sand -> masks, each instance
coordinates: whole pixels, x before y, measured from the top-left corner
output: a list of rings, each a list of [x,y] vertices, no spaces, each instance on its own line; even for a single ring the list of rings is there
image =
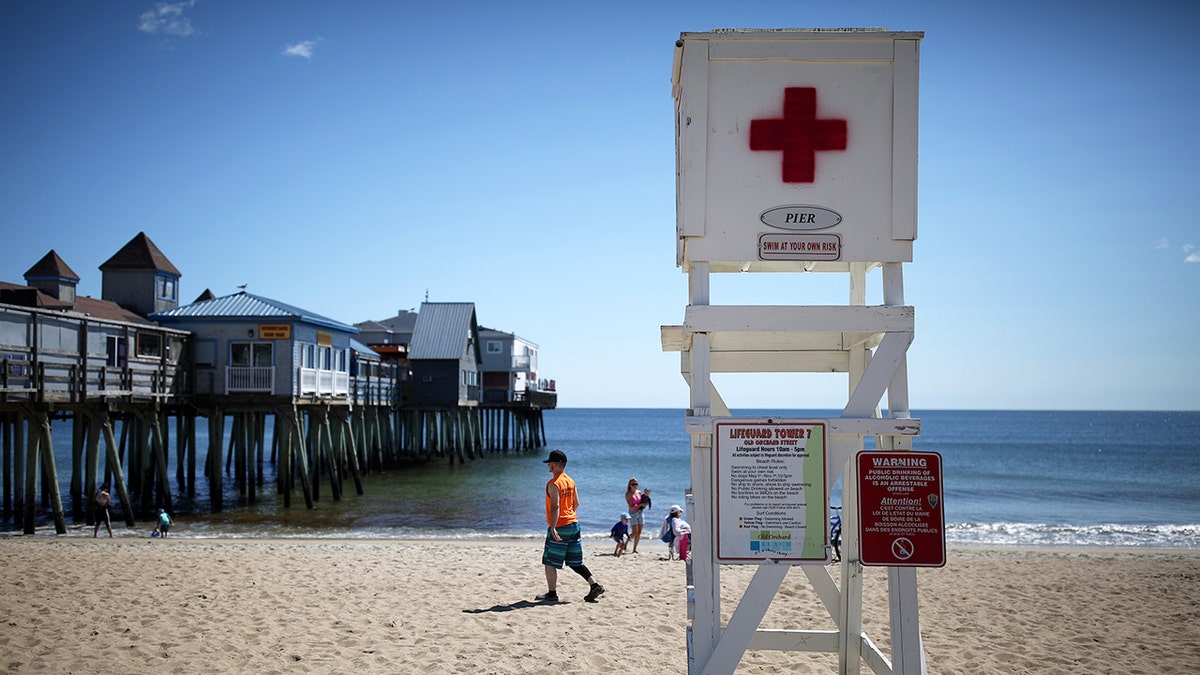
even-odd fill
[[[11,672],[386,673],[686,672],[686,601],[684,564],[665,560],[665,545],[644,542],[640,554],[614,558],[603,541],[586,543],[586,562],[608,589],[597,604],[582,602],[587,585],[570,571],[559,576],[562,604],[547,606],[530,602],[545,586],[538,541],[237,540],[46,537],[0,539],[3,590],[0,594],[0,667]],[[1200,551],[953,548],[945,568],[918,570],[922,630],[930,673],[1183,673],[1200,671]],[[823,630],[834,627],[799,570],[789,573],[762,627]],[[836,655],[747,651],[737,673],[773,673],[788,666],[807,672],[837,672]],[[869,567],[864,574],[864,630],[888,653],[885,570]],[[754,570],[749,566],[722,567],[722,613],[727,620]]]

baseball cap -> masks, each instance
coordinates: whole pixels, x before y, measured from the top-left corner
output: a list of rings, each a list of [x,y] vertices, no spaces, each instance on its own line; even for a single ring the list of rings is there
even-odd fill
[[[556,462],[567,463],[567,458],[565,453],[559,450],[554,450],[550,452],[548,459],[542,461],[545,463]]]
[[[620,515],[620,519],[623,520],[628,520],[630,517],[628,513],[621,513]]]
[[[672,505],[670,508],[670,512],[674,513],[675,512],[683,513],[682,512],[682,508],[678,505]]]

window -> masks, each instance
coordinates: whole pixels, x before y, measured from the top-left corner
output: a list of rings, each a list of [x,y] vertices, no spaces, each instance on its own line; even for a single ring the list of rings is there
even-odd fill
[[[22,362],[26,360],[26,355],[22,353],[12,352],[0,352],[0,362],[7,364],[8,374],[15,376],[21,376],[28,373],[28,368],[22,365]]]
[[[216,342],[212,340],[196,341],[194,348],[195,356],[194,360],[197,367],[211,368],[216,366]]]
[[[116,368],[125,368],[127,364],[126,356],[127,350],[127,344],[124,338],[117,336],[107,336],[106,341],[106,351],[107,353],[106,366]]]
[[[230,356],[230,365],[236,367],[269,367],[273,365],[273,357],[272,342],[232,342]]]
[[[156,277],[156,292],[158,299],[177,301],[178,294],[177,283],[177,276],[159,272]]]
[[[139,357],[162,358],[162,338],[160,334],[138,331],[136,338],[137,354]]]
[[[503,345],[501,341],[497,340],[488,340],[487,343],[487,354],[499,354],[503,353]]]

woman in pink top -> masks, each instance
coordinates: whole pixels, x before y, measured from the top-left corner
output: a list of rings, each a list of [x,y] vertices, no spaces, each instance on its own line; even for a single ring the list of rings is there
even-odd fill
[[[628,481],[625,499],[630,517],[629,521],[631,537],[633,544],[632,553],[636,553],[644,524],[642,494],[638,488],[638,482],[635,476]]]

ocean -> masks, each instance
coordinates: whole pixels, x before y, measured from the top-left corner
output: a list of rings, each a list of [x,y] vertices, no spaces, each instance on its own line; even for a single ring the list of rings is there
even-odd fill
[[[922,435],[914,439],[914,449],[941,453],[948,545],[1200,548],[1200,412],[1004,411],[931,410],[912,413],[922,420]],[[207,481],[200,478],[195,501],[175,495],[173,534],[183,537],[452,538],[541,538],[544,531],[543,488],[549,474],[542,461],[550,449],[560,449],[569,456],[567,472],[577,481],[581,502],[579,517],[586,537],[603,538],[624,509],[623,492],[630,477],[652,490],[653,506],[645,522],[651,541],[672,503],[686,506],[684,495],[690,486],[689,441],[680,409],[566,409],[545,411],[547,448],[531,453],[492,454],[460,464],[437,460],[364,477],[364,495],[354,495],[353,481],[346,481],[342,500],[334,501],[325,478],[315,509],[307,509],[299,492],[287,510],[270,489],[253,505],[227,486],[223,511],[210,513]],[[55,429],[55,447],[65,507],[69,515],[70,427],[61,423]],[[835,411],[738,410],[735,416],[801,419],[836,417]],[[150,522],[133,531],[114,523],[121,536],[149,536]],[[42,513],[37,534],[54,534],[48,514]],[[69,534],[91,534],[68,516]],[[831,489],[830,503],[841,504],[840,482]],[[10,518],[0,525],[9,535],[19,534]]]

